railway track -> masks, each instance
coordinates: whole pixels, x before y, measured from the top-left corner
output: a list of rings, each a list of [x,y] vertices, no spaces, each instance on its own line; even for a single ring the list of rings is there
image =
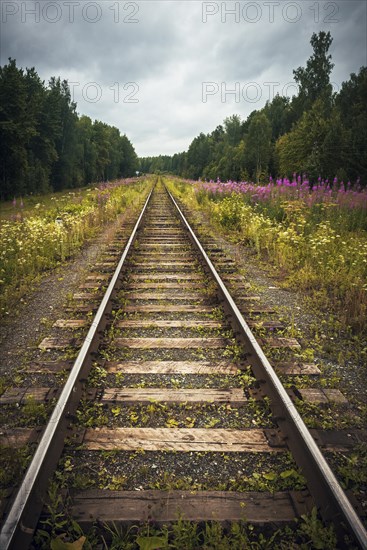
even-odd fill
[[[213,243],[207,243],[213,263],[203,249],[178,206],[159,181],[142,210],[121,257],[117,245],[109,250],[112,260],[99,263],[69,308],[70,319],[57,320],[53,335],[42,342],[40,347],[49,351],[49,361],[37,362],[34,373],[70,372],[61,393],[51,387],[13,388],[0,397],[0,404],[21,403],[30,395],[37,400],[58,399],[24,479],[8,506],[1,531],[0,548],[26,548],[30,545],[42,511],[49,482],[58,464],[69,490],[71,516],[85,529],[94,522],[173,522],[179,517],[194,521],[248,521],[255,524],[287,523],[317,507],[324,519],[335,526],[341,547],[346,546],[345,536],[363,549],[367,547],[366,533],[359,517],[331,471],[319,448],[350,448],[351,439],[345,436],[307,430],[293,404],[290,394],[283,387],[250,329],[259,325],[259,314],[264,332],[260,343],[264,348],[297,347],[297,341],[272,335],[282,325],[271,317],[271,309],[260,305],[257,297],[251,294],[231,263]],[[40,436],[36,430],[19,430],[6,435],[9,446],[29,442]],[[257,491],[259,478],[264,481],[283,480],[282,490]],[[291,362],[282,366],[290,372],[313,373],[314,366]],[[322,397],[340,399],[338,390],[325,390]],[[67,357],[76,347],[79,351],[75,361]],[[353,434],[352,442],[358,441],[358,434]],[[307,480],[303,484],[299,468]],[[80,336],[88,329],[86,339]]]

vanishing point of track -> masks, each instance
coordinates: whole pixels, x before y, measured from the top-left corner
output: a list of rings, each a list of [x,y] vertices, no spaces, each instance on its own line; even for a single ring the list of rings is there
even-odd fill
[[[367,548],[367,535],[361,522],[298,413],[292,401],[250,330],[251,320],[246,323],[246,312],[256,309],[251,296],[240,297],[235,303],[223,281],[232,287],[241,286],[241,281],[224,265],[221,278],[173,198],[159,182],[148,198],[132,232],[95,315],[52,414],[41,438],[30,466],[6,516],[1,533],[0,546],[3,550],[25,548],[30,544],[41,513],[49,480],[56,468],[81,400],[85,395],[85,385],[94,363],[101,364],[110,374],[120,372],[147,378],[148,382],[136,387],[106,387],[93,397],[107,406],[145,405],[155,403],[186,408],[187,427],[181,427],[172,418],[169,427],[104,427],[83,429],[79,444],[90,452],[102,450],[143,451],[155,457],[162,451],[185,455],[187,464],[195,453],[210,453],[209,465],[215,453],[227,453],[229,460],[237,454],[243,458],[247,453],[280,453],[288,447],[307,480],[308,493],[294,491],[266,495],[233,491],[125,490],[116,491],[92,490],[76,494],[74,508],[76,521],[87,524],[92,521],[94,513],[105,521],[174,521],[180,515],[194,521],[248,519],[255,522],[286,521],[300,515],[316,505],[325,520],[330,520],[339,527],[340,541],[346,533],[362,548]],[[259,399],[268,396],[276,427],[271,429],[214,427],[196,427],[195,405],[241,408],[249,396],[241,387],[221,386],[220,377],[234,377],[243,364],[250,367],[257,380]],[[240,350],[241,361],[237,364],[225,357],[231,341],[229,334],[233,335]],[[185,387],[165,387],[158,383],[164,376],[190,380]],[[80,306],[78,319],[59,323],[60,327],[83,326]],[[219,383],[206,388],[205,381],[209,375]],[[212,314],[220,308],[225,314],[219,319]],[[117,308],[121,314],[118,318],[113,315]]]

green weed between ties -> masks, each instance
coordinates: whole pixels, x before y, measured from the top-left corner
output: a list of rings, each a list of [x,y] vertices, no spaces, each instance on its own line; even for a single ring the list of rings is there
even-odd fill
[[[152,522],[141,525],[122,526],[114,522],[99,525],[95,524],[87,533],[83,533],[81,527],[69,517],[67,510],[62,511],[61,497],[52,490],[48,507],[49,518],[43,521],[42,529],[37,530],[35,540],[40,550],[92,550],[98,547],[107,550],[156,550],[160,549],[193,550],[200,548],[204,550],[281,550],[302,550],[309,548],[324,550],[333,550],[337,548],[335,534],[331,526],[326,526],[318,519],[316,508],[308,515],[304,515],[292,525],[280,529],[268,528],[258,528],[244,521],[223,524],[215,521],[199,523],[187,521],[180,516],[175,522],[159,527]]]

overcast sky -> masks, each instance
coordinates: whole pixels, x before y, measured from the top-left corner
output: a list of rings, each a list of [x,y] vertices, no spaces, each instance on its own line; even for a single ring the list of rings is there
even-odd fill
[[[131,140],[139,156],[169,154],[186,150],[193,138],[201,132],[209,133],[229,115],[238,114],[245,120],[250,112],[261,107],[278,92],[289,96],[295,93],[292,69],[305,65],[312,52],[310,39],[313,32],[330,31],[333,38],[331,52],[335,66],[331,77],[336,89],[363,65],[367,65],[366,20],[367,0],[319,1],[298,0],[294,2],[285,0],[244,1],[152,0],[126,2],[113,0],[55,0],[27,1],[1,0],[0,62],[3,66],[9,57],[15,58],[19,67],[35,67],[40,77],[47,82],[52,75],[69,81],[78,112],[115,126]]]

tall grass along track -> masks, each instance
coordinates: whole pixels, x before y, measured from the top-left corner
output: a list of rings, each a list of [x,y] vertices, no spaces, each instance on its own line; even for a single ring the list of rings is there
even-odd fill
[[[1,548],[26,548],[32,541],[43,506],[48,484],[59,462],[57,477],[70,492],[70,512],[74,520],[86,529],[96,520],[103,524],[152,521],[160,523],[181,518],[193,521],[248,521],[261,524],[290,522],[316,506],[324,519],[334,525],[342,548],[347,537],[362,548],[367,547],[367,537],[361,521],[342,489],[250,329],[259,319],[258,315],[269,315],[271,308],[259,306],[257,296],[245,293],[233,299],[223,281],[241,292],[245,287],[230,261],[218,252],[216,263],[220,276],[173,198],[159,182],[147,200],[115,269],[118,247],[111,248],[111,259],[96,265],[94,273],[68,307],[74,318],[59,320],[54,330],[56,335],[41,343],[55,361],[44,362],[44,373],[67,366],[76,346],[79,351],[24,478],[7,510],[1,533]],[[265,331],[261,344],[265,347],[298,347],[296,340],[269,337]],[[328,448],[343,446],[335,435],[331,444],[326,433],[313,434]],[[94,286],[100,281],[108,287],[101,301]],[[50,388],[30,388],[28,395],[44,396]],[[89,332],[82,341],[71,332],[87,328]],[[0,404],[11,404],[11,391],[0,396]],[[277,328],[277,321],[261,319],[263,327]],[[13,393],[19,401],[19,389],[12,388]],[[307,364],[290,367],[307,370]]]

